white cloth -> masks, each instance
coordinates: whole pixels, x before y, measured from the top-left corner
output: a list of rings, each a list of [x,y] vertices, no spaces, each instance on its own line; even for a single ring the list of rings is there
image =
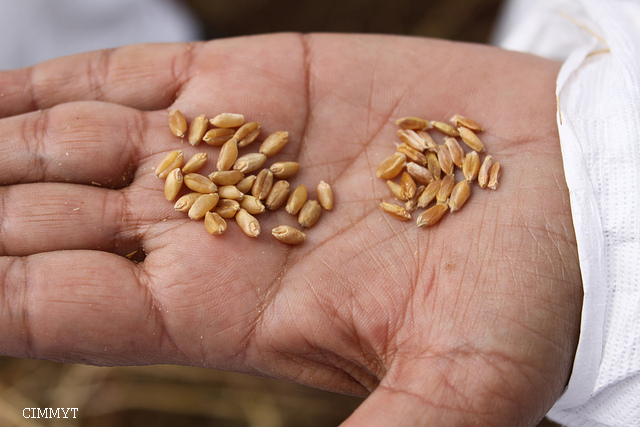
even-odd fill
[[[200,35],[200,28],[184,4],[168,0],[0,0],[0,50],[0,69],[10,69],[29,66],[44,60],[75,53],[136,43],[151,42],[187,41],[197,39]]]
[[[566,179],[569,190],[584,290],[580,339],[568,388],[549,413],[549,418],[568,426],[640,426],[640,0],[514,0],[507,6],[494,40],[499,46],[565,61],[557,79],[556,95],[559,101],[558,126]]]

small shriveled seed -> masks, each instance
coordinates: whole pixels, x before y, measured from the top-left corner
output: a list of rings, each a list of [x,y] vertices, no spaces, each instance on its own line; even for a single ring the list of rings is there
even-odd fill
[[[169,127],[172,133],[176,136],[181,138],[185,135],[187,128],[187,124],[186,120],[183,115],[179,110],[175,109],[169,113],[168,119],[169,123]]]
[[[482,152],[484,149],[484,145],[481,141],[473,131],[465,127],[462,126],[458,128],[460,136],[463,142],[471,149],[477,152]]]
[[[242,114],[230,113],[222,113],[210,119],[210,123],[214,126],[221,128],[233,128],[242,126],[246,120]]]
[[[446,203],[446,202],[450,195],[452,191],[455,184],[455,180],[454,175],[447,175],[440,181],[440,187],[436,195],[436,199],[438,203],[442,204]]]
[[[240,208],[240,205],[238,201],[229,199],[220,199],[217,204],[214,210],[217,213],[222,217],[228,219],[233,218]]]
[[[397,151],[405,155],[406,155],[407,159],[422,166],[426,166],[427,162],[426,156],[421,152],[411,147],[408,144],[404,143],[397,146]]]
[[[216,171],[210,174],[208,178],[216,184],[220,186],[225,185],[236,185],[244,178],[244,174],[242,172],[235,170],[228,171]]]
[[[207,130],[207,126],[208,122],[205,115],[199,115],[192,121],[189,127],[188,139],[190,144],[194,146],[200,143]]]
[[[281,151],[288,142],[288,138],[289,134],[285,131],[279,131],[274,133],[273,133],[266,138],[260,146],[259,151],[264,154],[268,157],[271,157]]]
[[[222,234],[226,231],[227,227],[227,223],[222,216],[215,212],[207,212],[205,216],[204,224],[206,229],[210,234],[214,235],[218,235]]]
[[[423,131],[418,131],[416,132],[418,136],[424,140],[427,146],[427,149],[430,151],[436,152],[438,147],[438,145],[431,135],[425,130]]]
[[[284,161],[280,162],[273,163],[269,169],[273,174],[276,178],[283,179],[287,179],[291,178],[297,174],[300,168],[299,163],[291,161]]]
[[[410,199],[405,202],[405,208],[410,212],[414,212],[418,207],[419,196],[423,193],[426,187],[426,186],[422,185],[421,186],[417,188],[416,193],[413,198]]]
[[[188,160],[186,164],[181,168],[184,175],[189,173],[196,172],[203,167],[207,160],[207,153],[197,153]]]
[[[494,158],[490,155],[486,155],[486,156],[479,170],[477,178],[479,186],[482,188],[486,188],[489,182],[491,169],[494,163]]]
[[[189,211],[193,204],[199,197],[204,194],[194,192],[190,193],[184,195],[178,199],[174,205],[174,210],[185,213]]]
[[[456,137],[460,136],[459,130],[455,127],[447,123],[439,121],[432,121],[429,123],[433,126],[432,127],[449,136]]]
[[[265,210],[265,206],[260,200],[255,197],[249,195],[245,195],[240,202],[240,208],[245,209],[249,213],[253,215],[262,214]]]
[[[209,145],[214,146],[218,146],[222,145],[233,137],[235,132],[233,129],[217,128],[208,130],[203,137],[203,141]]]
[[[217,163],[217,169],[220,171],[227,171],[231,169],[236,161],[238,157],[238,146],[236,140],[232,138],[223,145],[220,151]]]
[[[459,115],[455,115],[449,120],[454,126],[459,127],[463,126],[473,131],[478,132],[483,131],[483,127],[479,123],[472,119]]]
[[[408,162],[406,165],[406,169],[409,174],[413,177],[416,182],[422,184],[427,185],[436,178],[430,170],[423,166],[421,166],[413,162]]]
[[[437,155],[439,164],[441,168],[442,172],[448,175],[453,173],[454,169],[454,164],[452,159],[450,153],[449,149],[444,145],[439,147]]]
[[[418,199],[418,207],[423,208],[427,207],[435,198],[439,190],[440,186],[440,180],[434,180],[425,187],[424,191],[420,195]]]
[[[405,195],[403,193],[401,184],[391,180],[387,180],[387,185],[390,190],[392,194],[397,200],[406,201]]]
[[[378,167],[376,174],[377,178],[388,179],[392,179],[399,175],[404,167],[406,163],[407,157],[403,153],[396,152],[381,162]]]
[[[471,150],[465,157],[462,169],[465,180],[470,181],[470,182],[474,180],[478,177],[480,166],[480,162],[479,157],[477,152]]]
[[[235,217],[237,223],[241,229],[247,236],[252,237],[256,237],[260,234],[261,230],[260,225],[257,219],[250,214],[244,209],[241,208],[236,214]]]
[[[251,191],[253,185],[256,179],[256,175],[249,175],[247,176],[246,176],[236,184],[235,184],[238,189],[242,192],[246,194]],[[238,171],[232,171],[235,172],[240,172]]]
[[[220,198],[227,199],[238,200],[242,200],[245,194],[238,190],[235,186],[231,185],[227,185],[218,187],[218,193]]]
[[[388,213],[397,219],[404,220],[411,220],[411,215],[405,207],[395,204],[386,202],[382,202],[380,206],[381,206],[382,210]]]
[[[307,199],[307,190],[305,185],[301,184],[297,187],[296,187],[289,197],[285,208],[286,212],[292,215],[296,215],[300,210],[306,201]]]
[[[403,171],[401,178],[401,192],[405,200],[412,199],[415,195],[417,190],[417,186],[415,182],[409,173]]]
[[[424,129],[430,127],[429,122],[423,119],[415,117],[404,117],[396,120],[396,125],[403,129],[419,130]]]
[[[166,177],[164,189],[165,197],[168,201],[173,201],[179,192],[181,188],[184,181],[183,175],[180,169],[178,168],[172,170]]]
[[[449,203],[450,212],[454,212],[460,210],[469,197],[470,195],[470,189],[469,182],[465,180],[460,180],[454,187],[451,193]]]
[[[330,185],[325,181],[321,180],[317,187],[317,196],[320,204],[324,209],[329,211],[333,209],[334,205],[334,194],[332,189]]]
[[[322,209],[320,205],[317,200],[308,199],[304,204],[300,210],[298,218],[298,223],[302,226],[307,228],[311,227],[316,224],[319,219],[321,215]]]
[[[188,215],[191,219],[195,220],[203,218],[207,212],[211,211],[215,207],[219,200],[219,196],[215,192],[210,194],[204,194],[195,201],[192,206],[188,211]]]
[[[244,147],[248,145],[254,141],[257,137],[261,130],[261,125],[257,122],[247,122],[238,129],[234,135],[234,139],[236,139],[238,143],[238,147]]]
[[[187,187],[192,190],[196,192],[203,193],[212,193],[217,190],[217,186],[210,179],[205,176],[195,173],[191,173],[184,176],[184,182]]]
[[[408,130],[402,129],[397,131],[397,134],[400,140],[404,143],[416,150],[423,152],[428,148],[426,141],[421,137],[413,130]]]
[[[265,199],[271,190],[273,183],[274,177],[272,172],[268,169],[262,169],[258,174],[254,182],[251,190],[251,194],[261,200]]]
[[[306,238],[306,234],[303,232],[287,225],[281,225],[272,229],[272,234],[275,238],[284,243],[289,244],[296,245],[300,244],[304,242]]]
[[[430,153],[427,153],[427,168],[431,171],[434,176],[435,179],[440,179],[441,175],[441,168],[436,154],[432,152],[428,152]]]
[[[238,170],[246,174],[253,172],[260,169],[265,163],[267,158],[265,154],[259,153],[248,153],[238,158],[233,166],[233,170]]]
[[[491,168],[489,181],[487,187],[493,190],[497,190],[501,173],[501,166],[499,161],[495,162]]]
[[[448,148],[452,160],[455,165],[461,168],[463,164],[465,156],[465,152],[464,151],[457,140],[457,139],[450,137],[445,139],[444,145]]]
[[[163,159],[158,165],[155,172],[158,178],[165,179],[169,173],[173,170],[182,166],[183,158],[183,150],[176,150],[167,154]]]
[[[445,204],[437,204],[432,207],[426,210],[417,217],[417,222],[418,227],[429,226],[436,224],[448,210],[448,206]]]
[[[271,190],[265,200],[265,204],[268,209],[272,211],[279,209],[286,202],[289,195],[290,185],[288,181],[284,180],[279,180],[273,184]]]

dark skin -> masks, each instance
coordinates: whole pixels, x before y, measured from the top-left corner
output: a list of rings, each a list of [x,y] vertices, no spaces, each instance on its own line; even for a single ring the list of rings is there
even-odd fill
[[[283,34],[188,44],[136,46],[63,58],[25,69],[0,73],[1,154],[0,243],[0,352],[5,355],[101,365],[187,364],[287,379],[330,390],[369,397],[346,422],[346,426],[399,425],[536,425],[563,391],[570,374],[578,337],[582,292],[576,246],[557,133],[554,89],[559,63],[484,46],[403,37]],[[280,129],[290,132],[290,142],[275,160],[297,160],[302,169],[291,185],[306,184],[312,195],[319,179],[332,183],[337,205],[310,230],[304,246],[284,246],[269,235],[273,226],[296,223],[284,210],[259,216],[263,232],[256,240],[243,235],[233,222],[223,236],[209,236],[201,221],[191,221],[163,197],[163,183],[153,171],[168,150],[184,149],[187,158],[199,151],[209,153],[208,173],[217,158],[218,148],[201,145],[195,148],[169,134],[167,113],[176,107],[190,119],[201,113],[239,112],[263,125],[263,136]],[[392,218],[380,210],[379,201],[390,199],[384,180],[375,178],[376,165],[393,151],[396,118],[411,115],[447,121],[455,113],[478,119],[487,129],[482,135],[486,148],[504,167],[498,191],[482,190],[474,184],[468,204],[428,230]],[[147,257],[137,264],[123,256],[143,247]]]

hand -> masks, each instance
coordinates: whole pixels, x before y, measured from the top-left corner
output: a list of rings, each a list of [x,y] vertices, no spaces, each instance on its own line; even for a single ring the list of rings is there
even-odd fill
[[[134,46],[58,59],[27,69],[0,73],[1,182],[0,285],[0,353],[13,356],[104,365],[172,363],[195,365],[289,379],[322,388],[361,395],[371,394],[345,425],[530,425],[541,418],[561,393],[568,379],[577,341],[582,296],[578,262],[556,128],[554,89],[558,63],[490,47],[404,37],[285,34],[188,44]],[[291,185],[306,184],[312,191],[321,178],[331,183],[336,195],[336,209],[324,213],[301,247],[288,247],[269,236],[272,227],[295,220],[282,210],[259,217],[264,234],[253,240],[232,223],[224,236],[209,236],[201,221],[191,221],[163,197],[163,182],[154,176],[154,168],[169,150],[185,149],[185,158],[202,151],[209,153],[209,172],[219,149],[203,144],[194,148],[169,133],[167,112],[177,107],[190,119],[201,113],[239,112],[263,125],[263,135],[282,129],[290,132],[290,143],[277,159],[297,159],[303,168]],[[394,151],[395,119],[407,115],[447,121],[454,113],[472,117],[484,124],[483,142],[504,169],[499,191],[481,190],[475,184],[466,206],[427,230],[393,219],[379,209],[379,202],[391,199],[384,181],[374,177],[377,164]],[[133,252],[141,256],[137,264],[124,256]]]

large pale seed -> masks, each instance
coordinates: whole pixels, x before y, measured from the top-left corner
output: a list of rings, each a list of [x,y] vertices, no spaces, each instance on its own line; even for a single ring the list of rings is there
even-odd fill
[[[380,206],[381,206],[382,210],[388,213],[397,219],[404,220],[411,220],[411,215],[405,207],[395,204],[386,202],[382,202]]]
[[[306,234],[303,232],[287,225],[281,225],[272,229],[272,234],[275,238],[284,243],[289,244],[296,245],[300,244],[304,242],[306,238]]]
[[[297,174],[300,168],[299,163],[291,161],[284,161],[280,162],[273,163],[269,169],[277,179],[287,179],[291,178]]]
[[[418,207],[423,208],[427,207],[435,198],[438,191],[440,187],[440,180],[434,180],[426,186],[426,187],[420,195],[418,199]]]
[[[288,181],[284,180],[279,180],[273,184],[271,190],[265,200],[265,204],[268,209],[272,211],[279,209],[286,202],[289,195],[290,185]]]
[[[236,161],[238,157],[238,146],[235,139],[233,137],[223,145],[220,151],[217,163],[217,169],[220,171],[227,171],[231,169]]]
[[[219,200],[219,196],[215,192],[210,194],[204,194],[195,201],[192,206],[188,211],[188,215],[191,219],[195,220],[203,218],[207,212],[211,211],[217,204]]]
[[[463,142],[471,149],[477,152],[482,152],[484,149],[484,145],[481,141],[473,131],[463,126],[458,128],[460,136]]]
[[[465,180],[460,180],[454,187],[451,193],[449,201],[449,207],[451,212],[459,211],[470,196],[470,189],[469,182]]]
[[[226,142],[232,138],[235,132],[233,129],[215,128],[207,131],[203,137],[203,141],[209,145],[214,146],[218,146],[222,145]]]
[[[240,205],[238,201],[229,199],[220,199],[217,204],[214,210],[217,213],[222,217],[228,219],[233,218],[240,208]]]
[[[169,127],[172,133],[176,136],[181,138],[185,136],[185,133],[187,129],[187,124],[186,120],[183,115],[179,110],[175,109],[169,113],[168,119],[169,123]]]
[[[217,190],[217,186],[210,179],[205,176],[195,173],[191,173],[184,176],[184,184],[190,189],[196,192],[203,193],[213,193]]]
[[[317,196],[320,204],[324,209],[329,211],[333,209],[334,205],[334,194],[332,189],[330,185],[325,181],[321,180],[317,187]]]
[[[410,117],[406,117],[400,118],[395,121],[396,125],[403,129],[419,130],[428,128],[430,127],[429,122],[423,119],[415,117]]]
[[[449,136],[455,137],[460,136],[460,134],[459,130],[455,127],[447,123],[439,121],[431,121],[430,123],[432,127]]]
[[[200,143],[207,130],[208,121],[205,115],[199,115],[192,121],[189,127],[188,138],[190,144],[194,146]]]
[[[183,174],[186,174],[196,172],[203,167],[207,160],[207,153],[197,153],[188,160],[186,164],[182,168]]]
[[[248,153],[238,158],[233,166],[233,170],[238,170],[246,174],[253,172],[262,168],[265,163],[267,158],[265,154],[259,153]]]
[[[265,210],[265,206],[260,200],[255,197],[249,195],[245,195],[240,202],[240,208],[245,209],[249,213],[253,215],[262,214]]]
[[[241,229],[247,236],[252,237],[256,237],[260,234],[261,230],[260,225],[257,219],[250,214],[244,209],[241,208],[236,214],[235,217],[237,223]]]
[[[427,153],[427,167],[432,173],[434,177],[434,178],[439,180],[441,176],[441,168],[436,154],[432,152],[428,152],[430,153]]]
[[[227,199],[238,200],[242,200],[245,194],[238,190],[235,186],[231,185],[227,185],[218,187],[218,193],[220,198]]]
[[[238,147],[244,147],[248,145],[256,139],[260,132],[261,128],[260,124],[257,122],[247,122],[238,129],[234,135],[234,139],[238,140]]]
[[[242,126],[246,120],[242,114],[230,113],[222,113],[210,119],[210,123],[214,126],[221,128],[233,128]]]
[[[185,213],[189,211],[193,204],[199,197],[204,194],[194,192],[190,193],[184,195],[178,199],[174,205],[174,210]]]
[[[462,126],[476,132],[480,132],[483,131],[483,127],[476,121],[467,117],[459,115],[454,115],[450,121],[454,126],[458,127]]]
[[[396,152],[381,162],[378,167],[376,174],[377,178],[388,179],[392,179],[399,175],[403,169],[406,163],[407,157],[403,153]]]
[[[428,148],[426,141],[421,137],[413,130],[401,129],[397,131],[398,138],[404,143],[416,150],[423,152]]]
[[[406,165],[406,169],[409,174],[413,177],[416,182],[422,184],[427,185],[436,178],[430,170],[423,166],[421,166],[413,162],[408,162]]]
[[[411,147],[408,144],[404,143],[397,146],[397,151],[401,153],[406,155],[407,159],[422,166],[426,166],[427,162],[426,156],[421,152]]]
[[[439,147],[437,155],[439,164],[441,168],[442,172],[448,175],[453,173],[454,169],[454,164],[452,159],[448,148],[444,145]]]
[[[255,197],[261,200],[264,200],[270,192],[273,185],[273,179],[274,181],[273,173],[268,169],[262,169],[258,174],[254,182],[251,190],[251,194]]]
[[[480,166],[480,162],[479,157],[477,152],[471,150],[465,157],[462,169],[465,180],[470,181],[470,182],[474,180],[478,177]]]
[[[436,195],[436,199],[438,203],[442,204],[446,203],[446,202],[450,195],[452,191],[455,184],[455,180],[454,175],[447,175],[441,180],[439,189]]]
[[[321,215],[322,209],[320,205],[317,200],[308,199],[305,203],[300,210],[298,218],[298,223],[302,226],[307,228],[311,227],[316,224],[319,219]]]
[[[490,177],[490,172],[492,167],[494,163],[494,158],[490,155],[486,155],[486,156],[479,170],[477,178],[479,186],[483,188],[487,187]]]
[[[206,229],[210,234],[214,235],[218,235],[222,234],[226,231],[227,227],[227,223],[222,216],[215,212],[207,212],[205,216],[204,224]]]
[[[457,167],[462,168],[465,156],[465,153],[456,138],[449,137],[445,139],[444,145],[448,148],[450,156],[453,162]]]
[[[499,161],[495,162],[491,168],[490,173],[489,181],[487,187],[493,190],[497,190],[501,173],[501,166]]]
[[[184,179],[183,175],[180,169],[178,168],[172,170],[166,177],[164,189],[165,197],[168,201],[173,201],[179,192],[182,186]]]
[[[414,197],[417,190],[417,186],[415,182],[409,173],[403,172],[401,176],[401,192],[404,198],[404,200],[408,200]]]
[[[260,146],[259,151],[264,154],[268,157],[271,157],[281,151],[288,142],[288,138],[289,134],[285,131],[279,131],[274,133],[273,133],[266,138]]]
[[[246,176],[236,184],[237,189],[246,194],[251,191],[253,185],[256,179],[256,175],[249,175],[247,176]],[[236,172],[240,172],[238,171],[233,171]]]
[[[165,179],[169,173],[173,170],[182,166],[183,158],[183,150],[176,150],[167,154],[163,159],[158,165],[155,172],[158,178]]]
[[[387,180],[386,182],[389,189],[394,197],[398,200],[405,201],[407,200],[402,190],[402,186],[398,183],[394,181],[390,180]]]
[[[286,212],[292,215],[296,215],[300,210],[306,201],[307,199],[307,190],[305,185],[301,184],[297,187],[296,187],[289,197],[285,208]]]
[[[432,207],[426,210],[417,217],[417,222],[418,227],[431,226],[437,223],[443,216],[447,211],[449,207],[445,204],[437,204]]]
[[[225,185],[236,185],[244,178],[244,174],[242,172],[235,170],[228,171],[216,171],[212,173],[208,176],[211,181],[220,186]]]

